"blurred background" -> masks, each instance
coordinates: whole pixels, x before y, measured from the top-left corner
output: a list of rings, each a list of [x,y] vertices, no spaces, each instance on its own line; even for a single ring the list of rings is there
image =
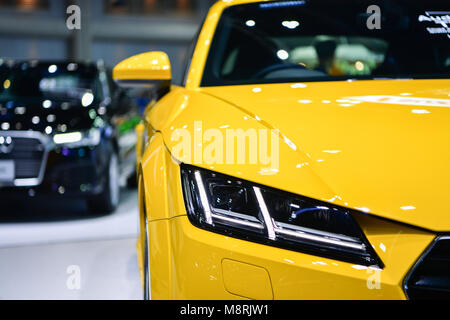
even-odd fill
[[[214,1],[210,0],[79,0],[75,1],[53,0],[0,0],[0,57],[18,59],[65,59],[89,61],[104,60],[107,66],[111,67],[126,57],[139,53],[155,50],[165,51],[170,57],[174,71],[173,77],[176,84],[180,81],[185,53],[209,8]],[[77,30],[69,30],[66,26],[66,8],[73,3],[81,8],[82,20],[81,32]]]
[[[31,189],[24,193],[7,192],[0,187],[0,299],[142,299],[142,290],[135,248],[138,231],[138,213],[137,190],[121,182],[120,201],[116,211],[106,214],[90,212],[84,200],[63,197],[64,189],[59,188],[55,194],[47,197],[39,197],[39,191]],[[95,62],[102,60],[109,72],[115,64],[132,55],[155,50],[167,52],[171,59],[174,83],[180,83],[186,52],[213,0],[81,0],[73,1],[51,0],[0,0],[0,61],[15,61],[20,63],[16,65],[25,82],[31,81],[34,64],[21,61],[51,61],[50,65],[42,67],[44,80],[61,76],[66,79],[67,70],[74,70],[77,65],[71,62]],[[0,119],[4,144],[10,137],[13,128],[3,122],[26,116],[24,107],[13,108],[26,93],[20,88],[31,87],[27,85],[14,90],[17,99],[7,101],[4,107],[0,102]],[[66,23],[68,16],[66,10],[72,3],[81,7],[81,30],[68,30]],[[127,114],[113,115],[112,120],[116,121],[115,128],[121,131],[136,124],[133,120],[137,113],[127,109]],[[54,121],[55,115],[43,115],[52,102],[44,100],[43,107],[31,105],[26,106],[49,123]],[[56,99],[48,112],[58,112],[57,118],[70,111],[59,110],[59,103]],[[7,77],[2,81],[5,92],[15,86]],[[124,145],[136,142],[131,134],[123,134]],[[101,114],[102,106],[98,107],[90,99],[91,109]],[[66,128],[60,125],[42,134],[58,130],[65,132]],[[84,91],[84,97],[92,95],[91,91]],[[74,106],[77,116],[81,116],[80,110]],[[63,63],[57,66],[52,64],[57,61]],[[8,151],[1,157],[9,158]]]

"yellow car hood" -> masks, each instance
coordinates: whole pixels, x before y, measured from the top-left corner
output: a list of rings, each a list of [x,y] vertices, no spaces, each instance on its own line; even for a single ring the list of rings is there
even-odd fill
[[[201,88],[200,92],[215,98],[222,103],[226,102],[243,112],[255,118],[267,127],[278,129],[297,152],[280,148],[280,173],[271,178],[259,177],[253,173],[242,173],[244,178],[261,182],[269,182],[271,186],[316,198],[326,200],[323,192],[311,182],[311,188],[303,186],[299,189],[295,181],[309,182],[299,168],[306,167],[309,173],[315,175],[314,179],[327,186],[329,194],[335,194],[328,201],[369,213],[436,231],[450,231],[450,84],[448,80],[374,80],[365,81],[311,82],[306,83],[233,86]],[[234,116],[231,112],[219,116],[224,119]],[[208,120],[218,115],[208,114]]]

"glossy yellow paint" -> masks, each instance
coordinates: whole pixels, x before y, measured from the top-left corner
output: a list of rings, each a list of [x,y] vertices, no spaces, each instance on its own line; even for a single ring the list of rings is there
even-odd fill
[[[113,77],[115,81],[148,80],[171,80],[171,65],[167,54],[163,52],[149,52],[147,53],[139,54],[129,58],[119,63],[113,70]]]
[[[335,199],[333,202],[347,207],[436,231],[450,231],[450,202],[443,200],[448,198],[450,174],[448,167],[450,160],[450,130],[448,124],[450,120],[449,80],[399,80],[373,81],[369,80],[349,82],[344,81],[295,84],[278,84],[251,86],[234,86],[219,88],[203,88],[203,92],[224,100],[269,127],[277,129],[294,144],[298,150],[280,149],[280,168],[278,173],[270,178],[272,186],[296,193],[300,193],[324,200]],[[298,171],[311,171],[319,177],[334,194],[329,197],[311,190],[299,180]],[[270,180],[249,176],[250,180],[256,179],[266,185]],[[297,170],[296,165],[309,163]]]
[[[377,275],[375,270],[366,267],[265,246],[210,233],[193,227],[185,216],[151,222],[151,235],[152,251],[157,253],[150,259],[156,259],[152,263],[152,294],[153,298],[170,299],[239,299],[244,297],[237,295],[233,295],[227,287],[222,265],[225,258],[264,269],[270,274],[274,299],[405,299],[401,284],[405,275],[419,256],[435,237],[431,234],[362,216],[358,220],[374,248],[386,264],[385,268]],[[231,285],[248,282],[248,274],[235,272],[236,277]],[[262,281],[260,291],[246,292],[245,298],[262,298],[258,293],[266,289],[267,283]],[[374,286],[370,290],[371,276],[380,281],[379,287]],[[170,269],[170,276],[161,276],[161,272],[166,272]],[[165,248],[170,243],[170,249]]]
[[[152,299],[222,299],[261,298],[260,292],[267,292],[267,280],[260,280],[261,286],[250,291],[244,266],[254,266],[260,272],[251,283],[265,278],[263,270],[267,272],[274,299],[404,299],[403,282],[410,269],[435,237],[435,231],[450,232],[450,205],[448,201],[450,173],[447,166],[450,161],[449,98],[450,92],[448,80],[412,80],[293,83],[203,88],[199,86],[210,43],[221,12],[227,6],[255,1],[221,1],[212,7],[201,32],[188,75],[185,87],[172,87],[171,91],[154,105],[149,106],[145,114],[146,142],[139,165],[142,184],[139,197],[145,205],[149,226]],[[385,265],[382,271],[366,267],[235,239],[198,229],[187,219],[181,187],[180,162],[187,163],[265,185],[371,214],[356,216],[358,223]],[[180,131],[194,137],[212,128],[223,134],[229,129],[256,130],[270,129],[280,133],[279,162],[276,170],[268,172],[265,164],[241,164],[209,163],[203,159],[195,159],[195,142],[190,150],[180,150]],[[144,235],[142,230],[138,245],[140,264],[142,268]],[[224,261],[235,261],[239,267],[234,268],[223,267]],[[141,204],[141,224],[143,224],[144,208]],[[374,285],[373,279],[378,279],[380,286]],[[148,78],[143,69],[142,79]]]
[[[245,298],[251,298],[259,300],[273,300],[273,290],[270,277],[268,271],[264,268],[241,262],[228,259],[222,259],[222,275],[224,286],[227,292]]]
[[[402,284],[406,273],[434,237],[431,235],[397,227],[394,234],[377,234],[378,241],[387,245],[385,255],[390,255],[389,265],[381,271],[357,265],[261,245],[214,234],[193,227],[185,216],[170,220],[173,245],[172,250],[172,278],[174,290],[169,298],[174,299],[241,299],[242,297],[230,293],[225,287],[221,265],[223,259],[231,259],[263,268],[268,271],[272,283],[274,299],[405,299]],[[247,276],[240,274],[234,283],[247,281]],[[256,294],[247,298],[257,299],[261,297]],[[378,278],[380,286],[375,286]],[[259,289],[264,289],[264,282]],[[383,250],[375,248],[378,253]]]
[[[210,129],[220,130],[225,136],[228,129],[277,129],[281,134],[278,171],[270,175],[264,174],[265,165],[213,164],[190,161],[180,156],[178,160],[234,176],[347,207],[436,231],[450,231],[450,221],[447,217],[450,210],[450,203],[443,201],[448,193],[450,149],[445,147],[450,138],[450,131],[446,125],[450,120],[448,107],[435,107],[412,104],[427,99],[447,100],[449,92],[444,89],[448,80],[405,80],[393,81],[316,82],[299,87],[294,84],[276,84],[253,86],[238,86],[189,90],[179,87],[159,102],[149,113],[147,119],[155,129],[162,133],[167,147],[171,150],[181,143],[176,136],[176,129],[187,130],[194,138],[196,121],[201,121],[203,133]],[[404,99],[403,93],[408,93],[408,99],[401,105],[383,102],[364,102],[355,98],[380,95]],[[206,113],[210,106],[214,106],[214,113]],[[216,113],[227,116],[216,117]]]
[[[155,175],[162,185],[168,182],[168,201],[163,204],[168,206],[158,212],[166,212],[167,218],[163,218],[159,215],[149,217],[150,256],[152,287],[152,299],[262,299],[261,292],[267,293],[267,281],[260,282],[262,286],[246,290],[245,285],[249,281],[247,272],[234,271],[235,278],[227,281],[223,266],[223,260],[230,260],[266,270],[270,279],[274,299],[406,299],[403,289],[403,280],[418,258],[435,238],[432,233],[363,215],[356,215],[357,220],[374,249],[386,265],[384,269],[380,271],[363,266],[257,244],[216,234],[196,228],[188,220],[183,203],[178,163],[172,160],[169,151],[164,148],[166,163],[165,171]],[[163,195],[146,192],[146,198],[155,201]],[[143,176],[153,175],[152,166],[148,166],[144,171]],[[161,136],[157,133],[157,141],[161,142]],[[265,279],[261,273],[258,278]],[[378,279],[379,286],[375,285]]]

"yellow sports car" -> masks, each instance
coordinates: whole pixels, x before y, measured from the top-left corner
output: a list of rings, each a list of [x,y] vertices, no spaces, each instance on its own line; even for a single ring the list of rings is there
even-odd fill
[[[173,84],[169,59],[163,52],[151,52],[131,57],[114,68],[114,79],[123,86],[154,87],[158,95],[146,110],[143,123],[139,127],[138,165],[141,232],[137,247],[146,298],[159,299],[395,299],[450,298],[450,60],[449,3],[444,1],[308,0],[274,1],[224,0],[216,3],[210,10],[188,56],[183,83]]]

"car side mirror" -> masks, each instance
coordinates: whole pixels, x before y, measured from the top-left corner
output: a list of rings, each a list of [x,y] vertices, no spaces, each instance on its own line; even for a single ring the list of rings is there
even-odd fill
[[[127,88],[153,88],[156,90],[158,99],[170,91],[172,77],[170,60],[166,53],[162,52],[148,52],[131,57],[119,63],[113,70],[113,78],[119,86]]]

